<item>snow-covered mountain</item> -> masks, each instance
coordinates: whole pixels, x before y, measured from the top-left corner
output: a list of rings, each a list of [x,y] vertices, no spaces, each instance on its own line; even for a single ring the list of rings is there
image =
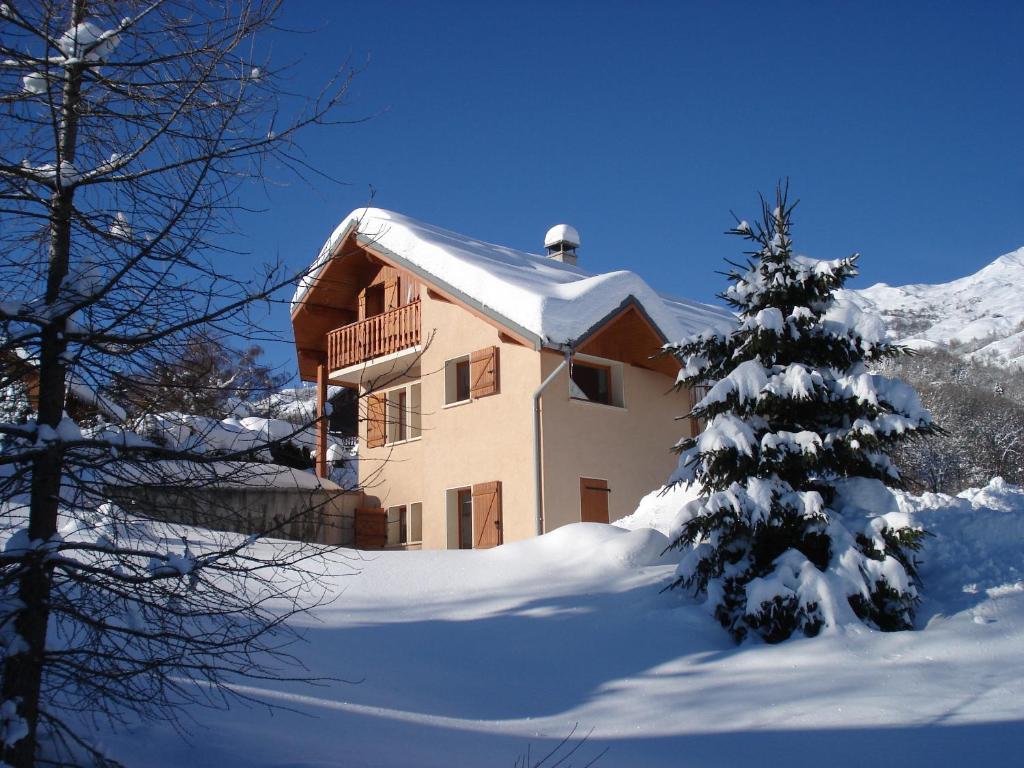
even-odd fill
[[[881,283],[859,290],[845,290],[840,293],[866,311],[881,315],[888,325],[891,336],[914,348],[944,347],[956,354],[1002,365],[1024,366],[1024,247],[1000,257],[973,275],[942,284],[916,284],[896,287]]]

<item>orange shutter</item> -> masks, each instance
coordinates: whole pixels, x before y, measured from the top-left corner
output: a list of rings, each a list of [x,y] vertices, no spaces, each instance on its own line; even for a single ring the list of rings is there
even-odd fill
[[[384,311],[390,311],[398,308],[400,304],[399,283],[399,279],[397,274],[392,274],[385,280],[384,287]]]
[[[367,319],[367,299],[366,288],[362,288],[358,294],[358,320],[361,321]]]
[[[385,445],[386,427],[386,400],[384,395],[367,395],[367,420],[366,443],[369,449]]]
[[[489,548],[501,545],[503,536],[502,523],[501,481],[472,485],[473,525],[474,548]]]
[[[607,480],[580,477],[581,508],[581,522],[609,523],[609,499],[610,493]]]
[[[471,368],[471,397],[478,398],[499,393],[499,347],[493,346],[472,353],[470,358]]]

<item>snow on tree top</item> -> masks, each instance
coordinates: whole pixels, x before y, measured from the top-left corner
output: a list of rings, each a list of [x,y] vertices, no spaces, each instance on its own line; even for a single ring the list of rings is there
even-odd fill
[[[573,266],[546,257],[476,240],[387,210],[370,208],[354,210],[342,221],[327,240],[308,275],[300,282],[293,299],[293,309],[301,300],[341,241],[353,231],[359,243],[381,250],[403,267],[442,287],[465,297],[502,321],[535,337],[539,345],[559,345],[576,340],[631,298],[640,305],[667,340],[673,341],[711,328],[719,330],[731,328],[735,318],[723,308],[659,294],[639,276],[626,270],[593,275]]]

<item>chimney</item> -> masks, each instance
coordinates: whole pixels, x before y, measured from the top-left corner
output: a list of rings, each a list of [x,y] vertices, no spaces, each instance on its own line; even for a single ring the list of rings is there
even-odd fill
[[[549,258],[557,261],[575,266],[577,262],[576,250],[580,244],[580,238],[576,228],[566,224],[558,224],[549,229],[545,237],[544,243]]]

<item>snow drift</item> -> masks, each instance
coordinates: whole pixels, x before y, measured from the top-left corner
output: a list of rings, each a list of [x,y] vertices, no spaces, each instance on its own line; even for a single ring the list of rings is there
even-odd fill
[[[659,557],[687,492],[678,490],[646,498],[635,514],[611,526],[579,523],[529,541],[484,551],[352,553],[359,574],[338,567],[331,573],[338,600],[307,617],[302,660],[313,674],[357,680],[358,684],[334,682],[313,688],[272,681],[244,689],[254,700],[288,707],[272,715],[259,707],[195,713],[187,744],[168,725],[148,724],[104,736],[106,753],[128,763],[163,768],[192,763],[232,768],[337,765],[385,767],[511,764],[528,751],[538,760],[577,727],[571,746],[589,733],[572,763],[585,764],[609,748],[596,765],[644,768],[741,765],[769,760],[773,765],[854,767],[869,764],[911,766],[1016,766],[1024,741],[1021,708],[1024,672],[1019,660],[1024,628],[1024,490],[998,482],[952,497],[891,494],[892,510],[933,531],[921,556],[925,595],[916,632],[880,633],[856,623],[827,636],[771,646],[752,640],[740,646],[680,592],[659,592],[672,575],[678,555]]]

